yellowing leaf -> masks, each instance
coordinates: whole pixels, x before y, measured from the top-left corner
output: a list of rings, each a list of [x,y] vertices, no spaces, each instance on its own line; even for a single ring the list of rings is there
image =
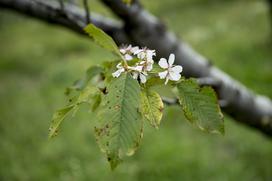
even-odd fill
[[[192,123],[198,126],[202,130],[213,133],[219,133],[224,134],[224,130],[223,115],[218,104],[216,95],[214,91],[211,87],[206,87],[200,88],[196,81],[193,79],[182,81],[182,82],[178,84],[179,96],[180,104],[182,105],[184,113],[187,119]]]
[[[141,94],[141,111],[144,116],[151,124],[153,126],[157,129],[160,124],[160,123],[162,116],[163,108],[164,108],[162,100],[159,94],[153,91],[149,90],[145,91],[144,90]]]

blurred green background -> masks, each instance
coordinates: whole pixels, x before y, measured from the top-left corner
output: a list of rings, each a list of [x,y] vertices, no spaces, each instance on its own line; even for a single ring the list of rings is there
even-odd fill
[[[74,118],[66,120],[62,127],[60,135],[51,141],[47,140],[48,129],[53,111],[65,104],[64,90],[83,74],[90,65],[96,64],[105,59],[103,51],[86,39],[60,27],[56,27],[1,9],[0,14],[0,180],[96,180],[126,180],[133,181],[140,180],[145,181],[158,180],[235,180],[244,181],[272,180],[272,141],[256,131],[239,124],[227,117],[225,118],[226,136],[208,135],[189,125],[182,115],[180,108],[176,107],[166,107],[160,130],[155,130],[148,125],[145,128],[144,138],[140,148],[133,157],[127,158],[113,173],[110,169],[105,157],[100,151],[95,142],[92,127],[93,115],[85,110],[78,113]],[[168,25],[171,30],[194,47],[199,52],[209,58],[216,65],[258,93],[267,95],[272,99],[272,51],[267,1],[260,0],[149,0],[143,2],[146,7]],[[111,14],[98,3],[93,0],[90,2],[92,9],[107,15]]]

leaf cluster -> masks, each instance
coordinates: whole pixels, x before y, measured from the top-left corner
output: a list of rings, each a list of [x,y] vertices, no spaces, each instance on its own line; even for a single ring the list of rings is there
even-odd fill
[[[67,89],[67,95],[71,96],[72,92],[77,92],[76,96],[72,96],[69,103],[64,108],[57,110],[53,116],[49,131],[49,138],[56,136],[63,120],[67,118],[69,114],[74,114],[79,109],[81,104],[85,103],[90,105],[91,109],[97,116],[95,121],[94,132],[97,142],[102,152],[106,154],[107,159],[113,170],[122,161],[123,157],[133,155],[140,144],[143,137],[143,124],[146,122],[155,128],[159,128],[163,114],[164,105],[161,96],[153,87],[164,85],[161,79],[156,76],[150,77],[145,84],[141,84],[138,80],[133,78],[130,72],[126,72],[117,78],[112,78],[112,73],[117,63],[113,61],[105,63],[99,66],[93,66],[88,69],[85,76],[81,79],[75,82],[75,84]],[[223,116],[220,109],[215,92],[211,87],[200,87],[194,79],[184,79],[178,82],[171,83],[171,87],[176,95],[187,119],[194,125],[206,132],[224,134]],[[114,41],[105,33],[90,23],[85,29],[95,42],[106,50],[111,52],[115,55],[117,60],[124,60],[118,48]]]

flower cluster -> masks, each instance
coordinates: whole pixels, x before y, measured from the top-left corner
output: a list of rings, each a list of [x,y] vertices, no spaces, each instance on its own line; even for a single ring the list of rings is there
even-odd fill
[[[131,72],[134,79],[139,79],[141,83],[143,83],[144,84],[147,80],[148,73],[152,72],[154,62],[153,57],[157,55],[156,54],[155,50],[151,50],[146,48],[140,48],[137,46],[133,47],[130,45],[120,49],[120,51],[123,57],[123,62],[118,63],[116,67],[117,69],[118,70],[111,74],[113,75],[112,76],[118,78],[122,73],[126,71]],[[174,66],[173,64],[175,59],[175,55],[174,54],[170,54],[168,61],[164,58],[161,58],[158,64],[162,69],[166,69],[162,72],[158,72],[157,74],[160,78],[161,79],[165,79],[165,85],[170,80],[174,81],[178,81],[181,77],[180,73],[182,72],[182,66]],[[129,65],[128,62],[135,59],[136,63],[132,66]]]

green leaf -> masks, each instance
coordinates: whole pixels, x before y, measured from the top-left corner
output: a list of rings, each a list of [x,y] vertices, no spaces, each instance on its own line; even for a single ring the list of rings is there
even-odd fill
[[[91,110],[94,112],[95,112],[101,103],[102,99],[102,96],[100,92],[98,92],[98,93],[94,95],[92,99],[93,99],[93,102],[91,106]]]
[[[71,105],[69,106],[68,106],[64,108],[58,110],[54,113],[53,117],[49,130],[49,138],[52,138],[57,135],[57,133],[59,129],[59,127],[61,123],[67,116],[70,111],[73,110],[74,106],[75,105]]]
[[[92,96],[96,94],[99,90],[97,88],[90,86],[82,90],[76,100],[77,101],[74,101],[67,106],[61,109],[57,110],[54,114],[50,125],[49,132],[49,138],[52,138],[57,135],[57,133],[63,120],[67,117],[69,113],[73,111],[73,115],[76,113],[79,108],[79,105],[83,103],[89,103]]]
[[[163,79],[158,78],[160,77],[150,77],[152,78],[148,79],[145,85],[147,88],[152,88],[150,87],[164,85],[165,80]]]
[[[102,72],[103,72],[103,68],[98,66],[93,66],[89,68],[88,68],[85,75],[82,79],[77,80],[73,85],[74,86],[69,87],[67,90],[66,94],[68,94],[72,91],[70,90],[75,90],[79,91],[85,88],[90,80]]]
[[[139,145],[140,141],[142,137],[143,126],[142,119],[141,115],[139,111],[140,101],[140,87],[137,81],[133,79],[129,73],[124,73],[118,78],[109,83],[107,89],[107,93],[103,96],[101,105],[98,111],[98,119],[97,123],[95,127],[95,132],[96,138],[101,150],[106,153],[112,169],[113,169],[120,163],[122,156],[127,155],[132,155],[135,151]]]
[[[196,81],[193,79],[182,81],[182,82],[178,84],[179,95],[179,99],[186,117],[190,122],[198,126],[202,130],[213,133],[219,133],[224,134],[224,130],[223,115],[218,104],[217,98],[214,90],[210,87],[206,87],[200,88]]]
[[[92,97],[93,96],[99,91],[96,87],[92,86],[89,86],[87,87],[81,91],[77,100],[76,105],[78,105],[84,103],[89,103],[89,102]]]
[[[156,128],[158,128],[159,127],[162,116],[163,108],[164,108],[162,100],[159,94],[155,92],[150,90],[146,90],[141,93],[141,111],[144,116],[151,124],[153,126]]]
[[[94,25],[93,24],[89,24],[84,28],[85,32],[89,34],[90,38],[91,36],[95,42],[100,46],[105,49],[122,58],[121,53],[120,55],[119,49],[115,42],[114,42],[112,38],[103,31]]]

